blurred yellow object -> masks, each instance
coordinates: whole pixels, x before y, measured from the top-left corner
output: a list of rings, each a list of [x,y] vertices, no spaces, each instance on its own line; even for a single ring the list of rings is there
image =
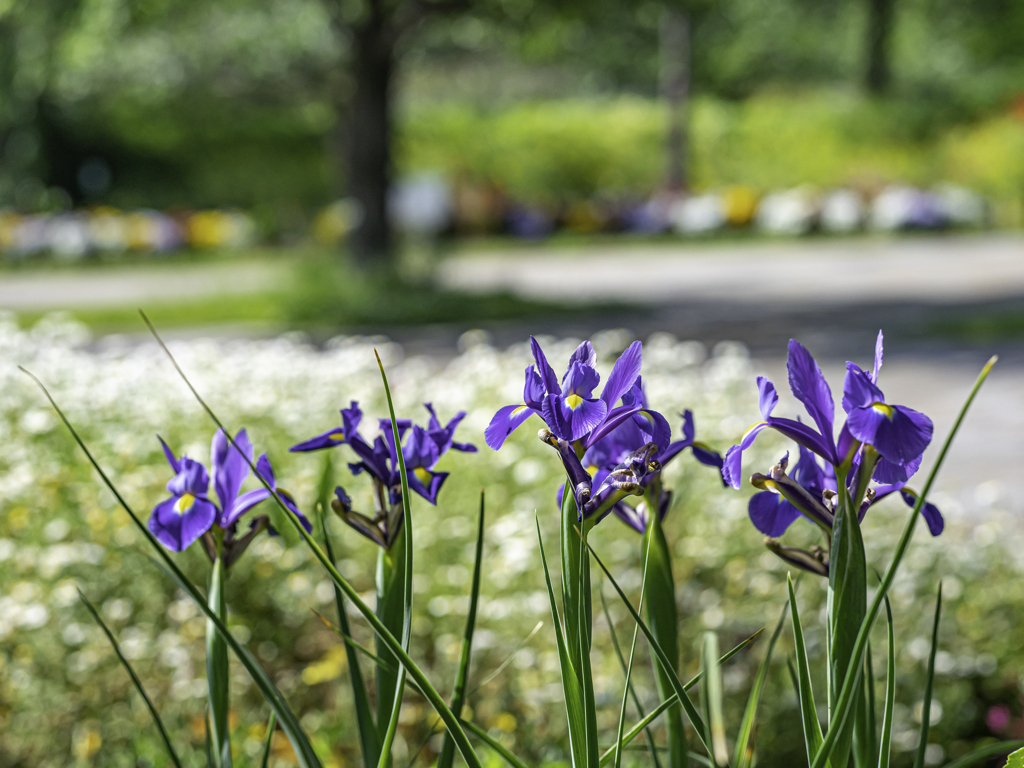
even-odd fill
[[[255,226],[251,218],[239,212],[210,210],[197,212],[188,217],[185,227],[187,242],[194,248],[233,247],[241,247],[251,242],[255,234]]]
[[[16,234],[16,229],[21,221],[21,217],[10,211],[0,211],[0,252],[12,249],[15,244]]]
[[[100,748],[102,744],[102,737],[97,731],[90,729],[78,734],[75,740],[74,747],[75,756],[81,761],[85,761],[92,757]]]
[[[342,643],[331,647],[320,660],[305,667],[302,672],[301,679],[307,685],[312,685],[336,679],[347,669],[347,657],[345,647]]]
[[[758,198],[756,194],[751,188],[743,186],[735,186],[726,189],[722,197],[723,207],[728,224],[735,226],[745,226],[750,224],[754,217],[757,208]]]
[[[342,199],[334,202],[322,209],[315,218],[313,226],[313,234],[317,242],[326,245],[335,245],[339,243],[358,225],[360,218],[358,203],[350,199]]]
[[[599,205],[592,201],[586,200],[571,204],[565,214],[565,226],[572,231],[582,233],[589,233],[600,231],[607,224],[607,217]]]

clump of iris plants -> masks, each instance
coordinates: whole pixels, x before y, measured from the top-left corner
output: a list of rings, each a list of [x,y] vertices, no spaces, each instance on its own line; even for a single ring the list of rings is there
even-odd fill
[[[887,402],[878,383],[882,362],[881,333],[870,372],[848,362],[841,405],[847,417],[836,435],[834,399],[818,365],[802,345],[791,341],[788,369],[792,394],[805,406],[810,422],[773,416],[779,397],[770,380],[757,378],[761,417],[724,456],[697,438],[693,412],[679,413],[681,439],[673,440],[669,420],[648,403],[641,376],[644,349],[637,340],[615,360],[602,385],[595,348],[585,341],[572,353],[560,378],[532,337],[533,364],[526,369],[522,402],[499,408],[483,434],[487,446],[500,451],[508,435],[536,415],[542,424],[537,436],[555,451],[566,481],[551,491],[560,510],[560,601],[556,597],[538,519],[537,531],[559,660],[572,768],[597,768],[612,761],[619,768],[626,746],[643,733],[651,765],[688,766],[690,759],[719,768],[751,768],[757,759],[756,717],[778,637],[789,617],[795,650],[791,669],[802,719],[791,735],[803,739],[809,768],[889,768],[894,709],[895,639],[887,595],[921,516],[934,536],[943,531],[943,517],[926,499],[953,438],[995,359],[983,368],[919,493],[909,487],[934,436],[930,418],[908,407]],[[355,483],[369,477],[374,510],[357,511],[342,485],[321,494],[320,517],[329,506],[354,531],[378,545],[376,606],[371,607],[338,571],[326,529],[318,536],[291,494],[278,486],[266,453],[257,458],[245,430],[232,434],[188,383],[216,427],[209,469],[161,443],[174,475],[146,524],[120,494],[58,407],[57,412],[112,492],[153,547],[162,569],[207,616],[208,733],[206,763],[219,768],[233,764],[227,693],[228,652],[234,653],[271,710],[261,765],[267,765],[274,728],[284,731],[302,768],[321,768],[321,756],[271,677],[227,627],[223,587],[227,569],[261,531],[275,534],[267,514],[250,514],[257,505],[272,502],[310,551],[335,587],[338,627],[323,617],[345,643],[364,768],[390,766],[407,683],[428,701],[446,735],[437,768],[452,768],[457,751],[469,768],[481,768],[480,743],[513,768],[525,765],[464,710],[481,579],[485,509],[481,496],[469,607],[457,675],[446,699],[410,653],[413,599],[415,495],[433,505],[449,474],[436,468],[448,452],[476,453],[474,445],[454,441],[463,412],[443,425],[429,402],[426,427],[397,417],[383,365],[377,358],[389,409],[371,443],[360,431],[363,415],[356,401],[341,411],[341,424],[290,448],[301,453],[346,446],[356,460],[347,464]],[[770,549],[787,564],[828,580],[827,633],[824,675],[811,670],[793,579],[787,580],[788,605],[768,641],[730,751],[724,714],[721,665],[756,641],[758,633],[721,655],[716,633],[705,633],[700,648],[700,674],[684,683],[680,676],[679,617],[671,547],[662,524],[675,496],[663,481],[665,466],[687,452],[736,490],[741,487],[743,453],[769,427],[795,442],[799,456],[791,472],[788,452],[766,473],[753,473],[748,513]],[[591,562],[599,566],[630,615],[633,633],[628,655],[620,654],[624,678],[615,734],[601,732],[590,657],[594,634]],[[884,574],[870,585],[860,522],[871,507],[895,493],[912,509]],[[641,586],[634,603],[587,539],[591,530],[612,516],[640,537]],[[879,722],[867,639],[884,603],[888,615],[887,684]],[[631,677],[640,633],[651,651],[659,704],[646,713]],[[183,764],[156,707],[96,609],[87,602],[150,710],[172,764]],[[199,542],[212,563],[206,596],[190,581],[171,556]],[[924,768],[942,588],[938,592],[916,767]],[[808,549],[782,544],[779,537],[801,516],[821,530],[821,543]],[[349,601],[375,633],[375,654],[352,639],[345,611]],[[959,768],[1024,744],[1004,741],[958,759]],[[356,651],[376,668],[376,714],[372,710]],[[824,678],[828,694],[825,723],[820,720],[811,678]],[[660,745],[653,729],[658,717],[665,723],[667,749]],[[639,720],[626,729],[627,704],[631,699]],[[261,487],[241,492],[250,471]],[[330,486],[331,464],[327,461],[321,488]]]

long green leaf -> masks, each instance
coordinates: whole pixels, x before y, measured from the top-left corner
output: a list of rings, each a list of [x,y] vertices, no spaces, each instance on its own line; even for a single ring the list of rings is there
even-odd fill
[[[622,741],[624,745],[629,744],[641,731],[645,731],[654,720],[670,707],[678,703],[678,696],[673,693],[671,697],[662,702],[650,713],[645,716],[624,735]],[[760,636],[763,630],[758,631],[735,646],[719,659],[719,665],[723,664],[752,643]],[[604,765],[614,757],[615,746],[614,745],[601,755],[600,765]],[[692,678],[683,686],[685,690],[691,690],[702,678],[702,673]],[[690,752],[688,756],[693,757],[694,753]]]
[[[529,768],[522,761],[495,739],[494,739],[483,729],[474,723],[464,720],[460,720],[463,726],[479,738],[499,755],[514,768]]]
[[[479,598],[484,542],[485,510],[485,493],[481,490],[478,526],[470,598],[470,602],[453,693],[451,708],[460,718],[465,703],[474,631]],[[440,756],[437,763],[437,768],[451,768],[454,760],[454,742],[446,732]]]
[[[588,542],[587,546],[591,555],[608,578],[635,621],[640,627],[663,667],[669,674],[669,680],[694,729],[708,753],[712,753],[710,745],[705,742],[704,736],[706,729],[703,720],[692,702],[686,694],[685,690],[671,661],[659,644],[648,626],[643,621],[598,555]]]
[[[851,711],[857,689],[858,669],[862,662],[871,627],[879,611],[883,600],[894,580],[896,573],[908,547],[924,504],[951,445],[966,415],[978,392],[990,373],[998,358],[994,355],[982,369],[959,413],[943,445],[907,522],[885,574],[858,632],[846,677],[835,708],[833,721],[839,727],[831,728],[811,762],[810,768],[823,768],[830,757],[841,728]]]
[[[104,632],[122,665],[128,673],[136,689],[142,698],[148,709],[161,737],[166,751],[171,761],[177,768],[181,768],[181,762],[171,742],[168,734],[156,709],[144,688],[142,682],[121,650],[111,631],[102,619],[100,615],[93,605],[79,588],[78,593],[80,598],[94,619]]]
[[[1024,764],[1024,740],[1013,740],[994,743],[979,748],[947,764],[943,768],[966,768],[992,756],[1008,752],[1012,752],[1006,764],[1006,768],[1018,768]]]
[[[586,727],[584,721],[582,691],[566,646],[551,580],[538,518],[535,516],[540,551],[554,627],[567,715],[571,750],[574,766],[578,765],[577,761],[585,754],[585,739]]]
[[[935,660],[938,642],[938,635],[941,612],[942,594],[941,580],[938,585],[929,658],[928,662],[919,741],[915,762],[915,768],[924,768],[930,723],[930,715],[935,669]]]
[[[346,655],[363,760],[364,768],[374,768],[379,760],[380,749],[376,726],[370,706],[365,682],[359,662],[357,650],[350,642],[345,642]],[[351,633],[344,603],[344,594],[338,586],[334,584],[335,601],[338,617],[340,632],[344,638],[351,638]],[[321,522],[326,553],[332,563],[337,562],[324,515],[326,496],[321,482],[320,504]],[[325,476],[331,471],[329,457],[325,464]]]
[[[631,676],[639,630],[635,624],[633,634],[628,662],[625,671],[625,677],[616,737],[616,747],[614,764],[616,768],[620,768],[621,764],[626,708],[629,692],[631,688]],[[642,610],[647,580],[646,576],[650,561],[651,539],[648,538],[642,574],[642,586],[637,610],[638,614]]]
[[[797,673],[797,689],[802,721],[806,752],[810,760],[822,742],[823,738],[815,704],[806,649],[799,612],[796,600],[795,591],[791,575],[787,573],[787,582],[794,639]]]
[[[627,665],[619,644],[602,587],[598,592],[606,622],[608,626],[614,649],[624,675],[625,677],[627,670]],[[644,733],[649,753],[655,768],[661,768],[660,760],[651,728],[645,728]],[[644,709],[636,692],[634,685],[629,681],[628,689],[633,700],[637,715],[642,720],[645,716]],[[601,759],[605,760],[603,754]]]
[[[402,648],[407,654],[410,647],[411,637],[412,609],[413,592],[412,587],[413,563],[413,524],[407,472],[401,440],[401,436],[386,373],[379,354],[374,350],[384,387],[390,415],[392,432],[400,474],[404,520],[402,530],[396,538],[402,540],[402,549],[399,553],[403,558],[401,575],[402,579]],[[390,764],[390,755],[391,747],[397,731],[407,671],[403,663],[399,670],[388,727],[382,742],[381,753],[378,766],[384,768]],[[381,726],[382,713],[378,710],[378,730]],[[398,546],[398,540],[394,546]]]
[[[155,550],[161,561],[160,566],[214,623],[277,715],[282,724],[282,728],[291,743],[302,768],[317,768],[321,765],[307,737],[277,688],[252,656],[237,642],[217,615],[210,608],[205,598],[177,566],[174,561],[126,501],[102,469],[72,425],[43,384],[32,374],[25,369],[20,369],[35,381],[107,487],[130,517],[135,525]]]
[[[783,608],[778,622],[769,641],[763,661],[759,668],[749,695],[737,737],[734,760],[735,768],[747,768],[751,765],[753,754],[753,749],[750,742],[759,705],[769,670],[773,651],[784,624],[789,610],[788,600]]]
[[[354,588],[341,574],[301,523],[299,519],[288,507],[274,488],[259,474],[254,463],[239,449],[257,478],[275,501],[279,508],[334,582],[363,615],[376,633],[383,638],[389,649],[399,660],[420,688],[424,695],[452,733],[458,747],[469,768],[481,768],[480,762],[458,720],[447,706],[440,694],[401,644],[362,599]],[[238,450],[237,444],[229,431],[199,394],[166,346],[145,314],[140,311],[142,318],[178,373],[200,405],[215,424],[224,431],[230,443]],[[400,461],[400,466],[404,466],[404,461]]]
[[[276,726],[276,714],[272,711],[268,721],[264,745],[259,765],[259,768],[268,768],[272,747],[273,737]]]
[[[208,618],[206,630],[206,665],[210,711],[211,732],[214,754],[215,768],[231,768],[232,759],[228,721],[229,709],[229,659],[227,645],[224,638],[217,630],[217,625]],[[220,554],[220,541],[217,542],[218,553],[210,569],[207,594],[210,610],[216,614],[225,625],[227,621],[227,609],[224,591],[226,575],[224,561]]]
[[[705,711],[707,727],[707,741],[713,746],[710,754],[716,767],[728,765],[728,752],[726,742],[724,722],[722,681],[718,657],[718,647],[717,634],[710,631],[704,633],[703,651],[701,661],[705,677],[705,684],[701,686],[701,698]]]
[[[887,668],[886,691],[882,722],[878,764],[878,768],[889,768],[892,730],[895,698],[896,676],[893,618],[890,601],[886,595],[885,604],[887,616]]]

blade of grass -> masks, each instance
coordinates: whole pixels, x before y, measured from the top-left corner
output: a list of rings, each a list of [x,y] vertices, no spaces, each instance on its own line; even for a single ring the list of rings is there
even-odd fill
[[[139,311],[143,320],[179,375],[203,409],[214,423],[225,432],[228,440],[240,453],[271,497],[336,585],[342,589],[348,599],[355,605],[378,635],[409,672],[431,705],[442,718],[451,732],[469,768],[482,768],[465,733],[437,690],[399,642],[362,599],[354,588],[341,574],[301,523],[297,516],[288,508],[278,493],[257,470],[255,463],[240,450],[230,432],[199,394],[166,346],[144,312]],[[399,450],[400,468],[405,466]]]
[[[276,726],[276,714],[272,711],[268,720],[267,729],[260,761],[259,768],[268,768],[272,745],[273,737]]]
[[[205,598],[178,567],[168,553],[134,511],[107,476],[47,389],[36,377],[24,368],[19,368],[35,381],[107,487],[130,517],[135,525],[155,550],[160,559],[160,566],[214,623],[219,631],[223,634],[228,645],[240,660],[270,705],[275,710],[302,768],[319,768],[321,764],[297,719],[274,684],[255,660],[234,638],[215,612],[211,610]]]
[[[205,754],[206,756],[206,764],[207,768],[212,768],[213,764],[212,741],[210,731],[209,710],[208,705],[204,711]]]
[[[339,633],[345,642],[347,662],[358,728],[364,768],[374,768],[379,761],[380,747],[378,740],[376,727],[356,649],[350,642],[351,634],[344,602],[344,594],[338,586],[334,584],[335,601],[339,624]],[[326,554],[332,563],[336,562],[330,535],[326,526],[323,482],[321,484],[320,518]],[[330,471],[330,459],[325,464],[325,475]],[[329,622],[321,616],[322,620],[330,626]]]
[[[924,504],[952,443],[971,405],[998,359],[994,355],[982,369],[960,410],[918,497],[880,585],[857,634],[846,678],[834,709],[834,723],[836,727],[830,729],[810,764],[810,768],[823,768],[830,756],[840,729],[851,712],[856,690],[855,685],[870,631],[884,598],[893,582],[898,568],[908,547]]]
[[[621,650],[603,591],[603,583],[598,592],[606,622],[608,626],[614,649],[624,675],[627,671],[627,666]],[[655,768],[661,768],[660,758],[658,756],[653,734],[650,728],[645,728],[644,733],[649,753]],[[628,688],[637,711],[637,716],[642,719],[646,716],[634,686],[630,680]]]
[[[582,690],[569,656],[564,637],[551,580],[538,518],[535,514],[535,522],[537,530],[540,551],[554,627],[568,721],[571,752],[574,766],[586,753],[584,739],[586,731],[583,709]]]
[[[701,699],[705,709],[707,728],[707,740],[712,746],[710,753],[716,766],[728,766],[728,752],[726,742],[724,723],[722,682],[720,668],[718,661],[718,647],[717,634],[709,631],[705,633],[701,663],[705,676],[706,683],[701,686]]]
[[[887,668],[886,691],[881,731],[878,764],[878,768],[889,768],[896,681],[895,650],[893,619],[890,601],[886,595],[885,604],[887,616]]]
[[[644,717],[623,736],[623,744],[629,744],[640,732],[645,730],[659,716],[669,708],[678,702],[678,696],[674,694],[661,703],[650,713]],[[759,630],[736,646],[720,658],[719,664],[723,664],[758,638],[763,630]],[[614,757],[615,745],[601,755],[600,765],[604,765]],[[691,690],[702,678],[702,673],[692,678],[683,686],[685,690]],[[691,757],[695,754],[690,752]]]
[[[181,762],[171,742],[168,734],[156,709],[144,688],[142,682],[125,656],[111,631],[95,608],[79,588],[78,593],[81,600],[106,636],[119,660],[129,675],[136,689],[142,698],[149,711],[161,737],[166,751],[171,761],[177,768],[181,768]]]
[[[694,729],[708,753],[711,754],[710,745],[705,742],[706,729],[703,720],[692,702],[686,694],[683,686],[679,679],[673,664],[656,640],[649,627],[645,624],[611,574],[592,547],[586,543],[591,555],[608,578],[635,621],[643,632],[648,641],[666,672],[676,694]]]
[[[620,708],[616,739],[616,744],[614,764],[615,768],[620,768],[622,751],[626,709],[629,691],[631,690],[631,675],[639,631],[638,625],[634,625],[634,629],[628,662],[625,671],[625,679]],[[650,560],[651,538],[648,537],[641,582],[642,586],[637,609],[637,613],[642,612],[647,579],[647,572]],[[656,750],[651,752],[656,755]]]
[[[788,600],[783,607],[782,612],[767,647],[764,659],[759,668],[749,695],[737,737],[734,761],[736,768],[749,768],[753,754],[753,749],[750,743],[757,712],[768,674],[774,648],[780,634],[789,610]]]
[[[985,759],[999,754],[1017,751],[1024,749],[1024,740],[1012,740],[999,742],[981,747],[947,764],[943,768],[967,768]],[[1010,765],[1009,761],[1006,765]]]
[[[514,768],[528,768],[524,762],[523,762],[495,739],[490,736],[486,731],[470,721],[461,720],[462,725],[497,753]]]
[[[791,574],[787,574],[787,583],[794,638],[797,673],[797,690],[801,713],[806,752],[810,761],[823,739],[815,705],[806,648]]]
[[[940,580],[938,587],[934,615],[931,645],[928,662],[921,723],[920,735],[915,762],[915,768],[924,768],[925,762],[925,754],[928,742],[928,737],[930,725],[930,715],[935,669],[935,662],[938,640],[938,635],[941,612],[942,594],[942,585]]]
[[[408,654],[411,639],[412,605],[413,596],[412,583],[413,561],[413,525],[407,472],[398,424],[388,381],[380,356],[375,348],[374,352],[381,375],[388,405],[396,456],[398,461],[402,491],[404,540],[403,544],[404,562],[402,593],[403,598],[402,649]],[[400,664],[391,714],[381,748],[378,768],[386,768],[390,762],[390,752],[397,730],[406,679],[407,670],[404,664]],[[378,718],[378,729],[381,724]]]
[[[478,691],[495,678],[513,661],[515,657],[529,642],[540,630],[544,626],[544,621],[538,621],[529,634],[501,664],[470,691],[470,695]]]
[[[477,537],[469,607],[461,650],[460,659],[453,692],[451,708],[454,713],[461,718],[461,713],[465,703],[473,638],[479,598],[484,540],[485,512],[485,493],[481,490]],[[449,733],[445,734],[442,751],[437,763],[437,768],[451,768],[454,760],[454,744]]]

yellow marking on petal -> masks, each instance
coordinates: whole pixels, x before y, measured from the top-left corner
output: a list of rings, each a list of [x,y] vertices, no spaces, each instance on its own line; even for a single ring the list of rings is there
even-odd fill
[[[514,409],[510,414],[510,418],[514,418],[528,408],[525,404]]]
[[[570,408],[571,410],[575,410],[583,402],[583,398],[576,394],[572,394],[565,398],[566,403]]]
[[[646,419],[648,423],[653,424],[654,420],[650,413],[650,412],[643,410],[639,411],[637,415],[641,416]]]
[[[431,479],[432,481],[433,474],[428,470],[422,467],[416,467],[413,471],[416,476],[424,486],[429,486]]]
[[[329,439],[337,441],[341,441],[345,440],[343,431],[338,431],[330,434],[328,436]]]
[[[195,498],[192,494],[186,493],[180,496],[174,507],[174,511],[181,515],[182,515],[189,511],[194,504]]]
[[[893,418],[894,408],[884,403],[877,402],[872,404],[872,408],[883,415],[890,420]]]
[[[761,426],[766,424],[768,422],[762,421],[756,423],[746,430],[741,438],[740,442],[742,443],[754,430]]]
[[[592,477],[595,476],[599,469],[599,467],[595,464],[591,464],[585,469]]]

